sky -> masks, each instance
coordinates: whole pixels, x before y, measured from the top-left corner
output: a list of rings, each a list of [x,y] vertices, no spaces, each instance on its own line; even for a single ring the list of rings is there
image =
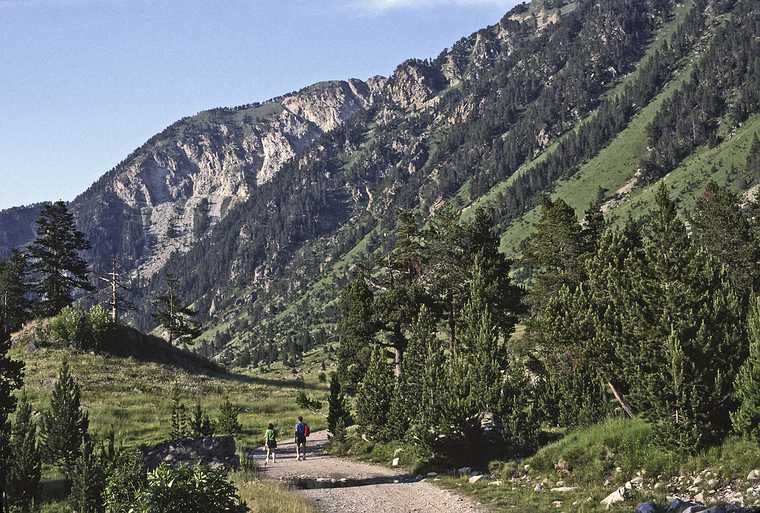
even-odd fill
[[[497,21],[517,0],[0,0],[0,209],[47,200],[71,200],[143,142],[179,118],[213,107],[237,105],[265,100],[322,80],[389,75],[406,57],[431,58],[460,38]]]

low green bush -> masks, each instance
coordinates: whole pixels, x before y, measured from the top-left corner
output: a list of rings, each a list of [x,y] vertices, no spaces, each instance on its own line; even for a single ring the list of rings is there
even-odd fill
[[[108,314],[102,306],[96,304],[88,311],[79,307],[71,306],[66,307],[56,316],[52,320],[50,324],[50,335],[55,342],[70,346],[83,351],[99,349],[112,326],[112,323]]]

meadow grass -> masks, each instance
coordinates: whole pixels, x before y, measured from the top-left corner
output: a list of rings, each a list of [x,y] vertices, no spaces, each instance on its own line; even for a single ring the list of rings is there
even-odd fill
[[[315,399],[325,400],[328,388],[317,379],[321,366],[320,351],[305,355],[305,364],[298,376],[279,364],[267,369],[220,371],[187,371],[165,364],[147,362],[101,354],[75,352],[59,347],[41,347],[32,352],[16,347],[11,350],[11,356],[25,363],[25,388],[37,412],[46,408],[63,359],[68,359],[72,374],[81,387],[82,404],[90,418],[90,432],[102,436],[112,428],[116,434],[117,444],[128,447],[157,443],[167,439],[169,435],[172,391],[176,386],[186,407],[192,410],[198,399],[213,419],[218,413],[221,405],[227,398],[242,411],[238,417],[243,429],[236,439],[238,447],[256,448],[262,444],[267,423],[272,422],[278,427],[281,439],[292,436],[296,417],[301,414],[314,430],[326,428],[325,415],[301,410],[296,404],[296,396],[301,389]],[[43,483],[43,512],[69,511],[63,500],[62,477],[56,469],[45,467]],[[298,512],[311,510],[296,508],[297,500],[292,509],[270,510],[274,512]],[[259,489],[270,485],[261,483]],[[265,508],[252,511],[270,511]]]

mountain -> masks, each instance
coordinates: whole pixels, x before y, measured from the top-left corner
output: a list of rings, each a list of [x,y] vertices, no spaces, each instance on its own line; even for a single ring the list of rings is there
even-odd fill
[[[293,354],[329,339],[339,291],[358,262],[382,254],[391,246],[399,209],[413,210],[421,223],[445,201],[457,206],[466,220],[476,208],[488,209],[502,234],[502,251],[516,255],[536,216],[535,205],[545,192],[565,199],[580,213],[597,200],[611,219],[645,214],[654,186],[664,179],[687,206],[710,178],[745,192],[758,184],[760,83],[760,8],[750,0],[596,0],[537,0],[512,9],[497,23],[462,39],[432,60],[406,60],[388,77],[320,83],[264,103],[208,111],[180,120],[144,144],[71,203],[80,227],[94,246],[89,257],[95,273],[110,268],[113,256],[130,272],[135,303],[145,305],[170,272],[180,277],[182,293],[193,301],[208,329],[197,344],[201,351],[224,361],[265,361]],[[0,254],[31,239],[32,208],[0,212]],[[139,327],[152,327],[146,307],[134,315]]]

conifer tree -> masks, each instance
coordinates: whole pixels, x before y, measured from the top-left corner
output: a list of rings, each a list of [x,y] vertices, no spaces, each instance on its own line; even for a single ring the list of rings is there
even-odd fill
[[[351,426],[353,422],[351,414],[344,395],[342,389],[337,373],[332,373],[330,384],[330,392],[328,402],[328,414],[327,418],[328,430],[334,437],[341,429]]]
[[[749,354],[736,377],[734,386],[736,396],[739,402],[738,410],[732,414],[731,418],[735,430],[760,444],[760,297],[756,296],[752,299],[748,320]]]
[[[71,466],[79,454],[83,438],[88,434],[89,420],[87,413],[83,411],[80,401],[80,387],[70,372],[68,361],[64,360],[60,369],[58,379],[53,390],[49,407],[41,416],[40,434],[44,453],[48,462],[61,466],[67,475],[71,471]]]
[[[200,401],[201,400],[197,400],[194,408],[192,417],[190,421],[190,425],[194,438],[212,436],[214,433],[214,427],[208,414],[204,410]]]
[[[170,440],[178,440],[192,436],[190,421],[186,406],[181,400],[181,395],[177,386],[172,386],[172,402],[170,422],[170,431],[169,436]]]
[[[100,513],[104,511],[103,500],[103,494],[106,483],[106,469],[100,454],[96,452],[94,442],[86,435],[81,442],[77,457],[74,461],[70,473],[71,487],[70,500],[77,513]]]
[[[8,357],[8,352],[10,348],[10,340],[0,318],[0,475],[7,475],[11,461],[10,448],[10,439],[11,427],[8,420],[9,416],[15,409],[16,401],[12,392],[22,386],[22,374],[23,364]],[[5,492],[5,480],[0,478],[0,498]],[[4,512],[2,500],[0,500],[0,513]]]
[[[706,251],[728,267],[732,281],[740,294],[748,299],[751,290],[758,290],[760,283],[756,270],[757,264],[760,260],[760,250],[749,215],[739,206],[740,201],[735,193],[710,181],[706,187],[702,196],[698,198],[692,221],[695,236],[700,244]]]
[[[3,321],[7,330],[11,332],[18,330],[31,315],[31,302],[28,297],[31,290],[28,280],[28,264],[26,255],[20,251],[14,250],[8,260],[0,265],[0,317]]]
[[[339,340],[338,359],[338,378],[345,392],[350,395],[354,395],[366,372],[372,349],[373,342],[377,327],[373,317],[373,294],[364,277],[360,275],[343,290],[340,299],[340,315],[337,328]]]
[[[564,285],[573,288],[584,280],[583,263],[586,256],[587,245],[584,241],[584,234],[573,209],[561,199],[556,201],[544,196],[541,208],[540,215],[534,234],[527,240],[522,262],[533,273],[534,283],[528,295],[528,301],[535,308],[539,309]]]
[[[152,300],[153,310],[152,315],[155,321],[167,331],[169,344],[179,339],[185,342],[198,336],[201,332],[200,325],[194,318],[198,313],[188,305],[184,303],[180,296],[179,287],[179,281],[172,273],[167,273],[165,280],[165,288]]]
[[[74,290],[79,289],[90,291],[94,289],[88,280],[88,270],[86,261],[80,256],[80,252],[89,249],[90,245],[81,232],[77,230],[74,219],[65,202],[60,201],[44,206],[37,221],[37,237],[29,249],[32,269],[36,277],[35,290],[39,296],[37,308],[40,315],[45,316],[55,315],[63,308],[72,304]]]
[[[10,438],[10,449],[11,457],[7,480],[6,491],[8,498],[8,505],[11,512],[28,513],[32,511],[38,494],[41,475],[41,460],[37,442],[37,432],[31,404],[24,393],[18,404]]]
[[[391,405],[395,384],[393,373],[382,348],[378,348],[373,351],[367,371],[358,389],[356,403],[357,422],[368,435],[380,440],[388,439],[388,427]]]
[[[410,425],[418,411],[421,399],[424,373],[426,366],[427,348],[436,342],[435,332],[436,328],[434,320],[428,308],[424,304],[420,309],[417,320],[412,327],[409,342],[401,368],[401,374],[396,382],[391,409],[389,427],[391,434],[398,439],[406,437]]]

